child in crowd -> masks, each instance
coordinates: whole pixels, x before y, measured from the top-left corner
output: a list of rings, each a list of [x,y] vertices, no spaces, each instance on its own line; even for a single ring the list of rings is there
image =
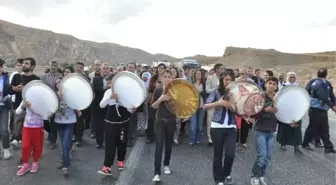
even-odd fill
[[[103,98],[100,103],[100,107],[103,108],[107,107],[107,114],[105,118],[105,123],[104,127],[105,135],[105,153],[104,166],[98,173],[109,176],[111,175],[111,167],[113,164],[115,158],[116,150],[118,155],[117,160],[117,166],[119,170],[124,170],[124,162],[126,154],[127,148],[127,143],[129,123],[131,114],[135,112],[136,108],[128,109],[120,105],[117,101],[117,95],[113,93],[111,89],[107,89],[105,93]],[[107,83],[111,83],[113,76],[109,76],[107,79]]]
[[[16,110],[16,114],[20,114],[25,110],[26,110],[26,114],[22,130],[22,156],[23,164],[19,169],[17,172],[18,177],[23,175],[29,171],[33,173],[38,171],[39,169],[38,162],[40,157],[42,153],[43,147],[44,133],[43,126],[44,128],[42,116],[36,114],[32,112],[29,108],[31,106],[30,102],[24,101],[22,101],[20,105]],[[29,164],[29,159],[32,155],[33,159],[33,162],[31,166]]]
[[[270,162],[274,145],[276,128],[277,128],[277,121],[274,114],[277,112],[277,109],[273,107],[273,99],[275,95],[278,85],[278,79],[272,76],[266,79],[265,84],[266,91],[265,104],[263,109],[258,116],[258,120],[255,125],[254,129],[256,134],[256,147],[257,157],[252,168],[252,172],[251,185],[262,185],[266,184],[265,175],[267,167]]]
[[[72,135],[75,123],[77,122],[76,113],[77,112],[78,116],[81,116],[81,111],[77,111],[69,107],[66,104],[62,99],[62,95],[58,92],[58,93],[60,100],[60,104],[59,108],[55,114],[55,120],[54,120],[57,126],[61,142],[62,154],[62,165],[58,168],[62,170],[64,175],[67,176],[68,174],[68,169],[70,162],[70,153],[72,146]],[[57,78],[56,81],[55,86],[56,84],[56,90],[59,91],[59,87],[61,79],[62,78]]]

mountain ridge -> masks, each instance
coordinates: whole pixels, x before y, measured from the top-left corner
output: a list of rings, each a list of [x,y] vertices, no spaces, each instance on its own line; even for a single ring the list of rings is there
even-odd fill
[[[60,60],[60,62],[73,62],[79,60],[85,63],[89,63],[95,60],[101,60],[108,63],[123,63],[132,61],[142,63],[150,63],[157,60],[176,60],[176,58],[168,55],[159,53],[155,54],[150,53],[141,49],[129,47],[114,43],[105,42],[101,43],[92,41],[82,40],[70,35],[55,32],[48,30],[38,29],[14,24],[0,19],[0,57],[4,58],[8,64],[15,63],[16,58],[23,57],[32,56],[42,65],[55,58]]]

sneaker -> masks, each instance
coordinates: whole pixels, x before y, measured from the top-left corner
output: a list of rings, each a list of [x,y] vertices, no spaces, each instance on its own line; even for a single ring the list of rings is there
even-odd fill
[[[243,148],[247,148],[248,147],[246,143],[242,144],[242,146]]]
[[[264,177],[260,177],[259,180],[260,185],[267,185],[267,184]]]
[[[56,143],[50,143],[49,145],[49,149],[53,149],[52,150],[57,148],[57,147]]]
[[[10,158],[11,157],[11,153],[10,153],[9,149],[4,149],[4,159],[6,159],[6,160]]]
[[[13,148],[18,148],[19,142],[15,139],[11,142],[11,146],[15,147]]]
[[[104,166],[101,170],[98,171],[99,174],[108,175],[106,176],[111,176],[111,168],[107,167]]]
[[[64,176],[68,176],[69,175],[68,168],[62,168],[62,171]]]
[[[27,173],[30,169],[30,167],[28,163],[25,163],[17,172],[16,174],[19,176],[21,176]]]
[[[38,163],[37,162],[33,162],[32,166],[30,170],[31,173],[34,173],[38,171],[39,169]]]
[[[213,144],[212,142],[208,142],[207,147],[210,148],[214,145]]]
[[[227,176],[225,179],[225,183],[230,185],[233,184],[233,180],[231,176]]]
[[[225,183],[221,182],[216,185],[225,185],[223,184]]]
[[[177,147],[179,145],[179,141],[176,139],[174,139],[174,143]]]
[[[117,161],[117,166],[120,171],[124,170],[124,162],[122,161]]]
[[[154,182],[160,182],[161,181],[160,177],[161,176],[157,174],[157,176],[156,174],[152,180]]]
[[[163,171],[165,171],[163,172],[167,175],[171,174],[171,171],[168,166],[165,166]]]
[[[19,169],[23,167],[23,161],[21,156],[18,164],[18,167]]]
[[[260,185],[260,183],[259,178],[255,177],[252,177],[251,180],[251,185]]]
[[[82,146],[82,142],[80,141],[76,141],[76,144],[74,144],[78,147]]]
[[[334,149],[325,149],[325,153],[328,154],[328,153],[335,154],[336,154],[336,150]]]

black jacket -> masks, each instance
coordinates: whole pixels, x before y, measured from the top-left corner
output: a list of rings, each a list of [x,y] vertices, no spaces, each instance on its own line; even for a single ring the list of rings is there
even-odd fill
[[[104,77],[100,76],[98,76],[93,78],[92,86],[94,94],[94,98],[91,104],[91,110],[96,113],[100,113],[105,115],[106,113],[106,108],[100,108],[100,102],[104,96],[106,89],[104,89]]]

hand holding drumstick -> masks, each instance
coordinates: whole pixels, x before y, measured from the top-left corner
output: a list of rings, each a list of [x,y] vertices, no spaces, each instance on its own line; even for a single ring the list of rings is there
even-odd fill
[[[28,101],[23,101],[22,109],[23,108],[27,108],[31,107],[31,103]]]
[[[254,124],[258,121],[254,118],[252,118],[249,116],[245,117],[242,118],[249,124]]]
[[[111,96],[112,101],[113,100],[116,100],[117,98],[117,94],[114,94],[114,92]]]
[[[289,125],[293,128],[295,128],[299,126],[297,122],[293,121],[294,122]]]

